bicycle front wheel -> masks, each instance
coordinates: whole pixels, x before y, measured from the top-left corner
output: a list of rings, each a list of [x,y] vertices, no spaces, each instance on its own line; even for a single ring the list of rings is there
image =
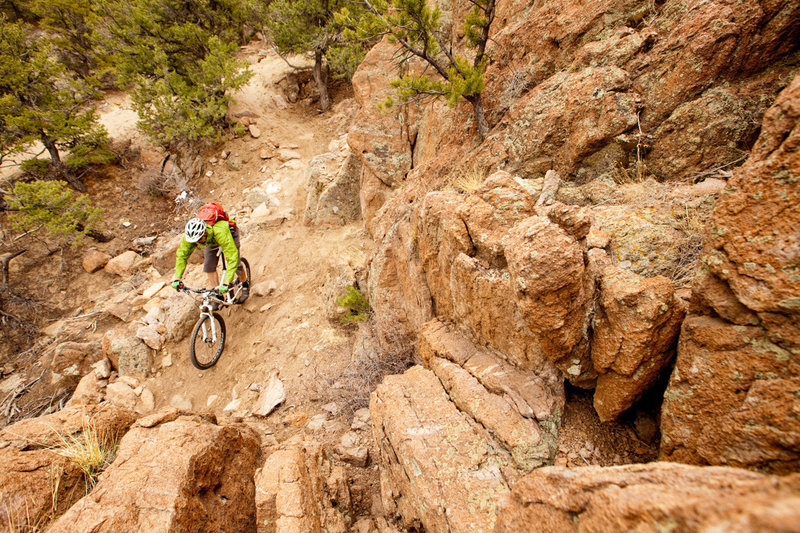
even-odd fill
[[[221,316],[214,312],[211,316],[202,316],[195,325],[190,338],[190,358],[193,365],[197,368],[202,370],[207,369],[215,365],[218,361],[224,349],[226,332],[224,322]]]

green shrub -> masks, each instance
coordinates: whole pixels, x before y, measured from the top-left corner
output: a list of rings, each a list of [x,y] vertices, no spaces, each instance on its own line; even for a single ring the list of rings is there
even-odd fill
[[[344,295],[336,299],[336,304],[346,310],[347,314],[340,319],[344,323],[353,323],[365,321],[369,318],[369,313],[370,309],[368,301],[358,289],[352,286],[347,286]]]

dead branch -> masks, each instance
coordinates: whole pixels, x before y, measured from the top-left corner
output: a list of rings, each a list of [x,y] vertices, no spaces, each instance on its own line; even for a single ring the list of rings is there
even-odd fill
[[[7,418],[6,423],[9,424],[14,416],[21,411],[16,405],[16,400],[20,397],[27,393],[30,388],[36,383],[41,380],[45,373],[45,369],[40,376],[29,383],[16,388],[11,394],[11,397],[5,410],[4,409],[4,414]],[[3,403],[5,403],[5,399]]]

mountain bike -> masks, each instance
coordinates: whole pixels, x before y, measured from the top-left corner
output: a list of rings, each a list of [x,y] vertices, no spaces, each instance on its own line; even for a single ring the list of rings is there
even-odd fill
[[[184,292],[202,295],[202,300],[199,305],[200,316],[194,327],[190,337],[190,360],[196,368],[203,370],[213,367],[218,361],[224,349],[226,334],[226,328],[222,316],[216,312],[223,308],[238,304],[242,289],[242,282],[236,277],[231,287],[224,295],[219,293],[218,289],[193,289],[185,286],[180,290]],[[249,285],[251,279],[250,265],[245,258],[239,258],[246,275],[246,281]]]

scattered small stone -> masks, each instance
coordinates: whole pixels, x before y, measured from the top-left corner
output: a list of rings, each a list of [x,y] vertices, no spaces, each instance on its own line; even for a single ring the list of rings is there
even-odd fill
[[[133,410],[137,401],[137,397],[132,388],[126,383],[121,381],[117,381],[108,385],[106,389],[106,399],[113,404],[126,409]]]
[[[212,177],[213,175],[213,171],[209,170],[205,173],[206,177]]]
[[[327,415],[323,414],[319,414],[314,416],[313,416],[306,426],[308,430],[316,433],[324,430],[327,422]]]
[[[170,405],[177,408],[189,411],[193,408],[191,400],[184,397],[176,393],[170,400]]]
[[[111,374],[111,362],[107,358],[103,358],[103,359],[91,365],[98,379],[108,379]]]
[[[279,405],[284,402],[286,398],[286,394],[284,386],[281,380],[277,377],[277,372],[273,372],[267,385],[261,393],[252,412],[253,415],[266,417]]]
[[[297,427],[304,426],[308,418],[308,413],[300,412],[298,413],[291,413],[286,415],[283,419],[283,425],[291,425]]]
[[[249,387],[248,386],[249,390],[256,392],[260,392],[263,388],[260,384],[255,383],[251,383]]]
[[[95,250],[91,250],[84,258],[82,264],[85,271],[89,273],[93,273],[103,268],[112,257],[108,254]]]
[[[171,354],[167,354],[163,357],[162,362],[162,367],[170,367],[172,364],[172,358]]]
[[[260,129],[254,124],[250,124],[248,129],[251,136],[256,139],[260,137],[261,135]]]
[[[239,398],[235,398],[224,407],[223,411],[228,412],[233,412],[240,408],[241,403],[241,399]]]
[[[165,281],[161,281],[152,285],[145,290],[142,294],[142,296],[148,299],[148,300],[155,296],[165,285]]]
[[[229,169],[235,171],[241,170],[243,164],[241,159],[237,157],[230,157],[226,160],[226,164]]]
[[[208,397],[207,402],[207,407],[211,407],[216,401],[219,397],[216,395],[212,395]]]
[[[155,406],[154,397],[153,392],[146,388],[141,391],[140,399],[145,412],[149,412],[153,410]]]
[[[331,402],[322,406],[323,410],[330,414],[331,417],[336,417],[341,411],[343,407],[342,405],[336,402]],[[309,366],[309,361],[306,361],[306,366]]]
[[[357,410],[354,414],[353,421],[351,425],[351,430],[365,430],[369,429],[370,425],[370,414],[368,408],[362,408]]]
[[[128,385],[132,388],[135,388],[139,386],[139,381],[135,377],[126,375],[124,376],[120,376],[118,379],[119,382],[122,382]]]

